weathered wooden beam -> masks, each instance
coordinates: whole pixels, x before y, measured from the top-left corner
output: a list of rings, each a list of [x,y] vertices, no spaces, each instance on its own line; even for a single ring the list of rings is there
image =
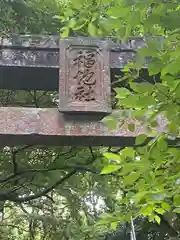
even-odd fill
[[[4,37],[0,37],[0,89],[25,90],[35,90],[54,91],[58,91],[59,71],[59,36],[31,36],[27,35],[21,36],[17,36],[13,35],[13,36]],[[109,46],[110,56],[109,66],[111,72],[112,80],[113,82],[114,74],[120,73],[122,68],[129,62],[135,60],[136,50],[145,45],[145,41],[141,38],[128,40],[127,44],[116,44],[112,42]]]
[[[29,144],[36,145],[59,145],[94,146],[129,146],[134,145],[136,136],[145,132],[145,131],[142,125],[136,121],[128,119],[126,123],[134,122],[136,126],[135,132],[128,131],[127,124],[125,124],[118,129],[113,131],[109,131],[106,125],[103,124],[98,116],[76,115],[64,115],[54,108],[47,109],[47,108],[42,109],[38,108],[18,108],[0,107],[0,146]],[[161,119],[159,131],[164,131],[167,123],[162,119]]]

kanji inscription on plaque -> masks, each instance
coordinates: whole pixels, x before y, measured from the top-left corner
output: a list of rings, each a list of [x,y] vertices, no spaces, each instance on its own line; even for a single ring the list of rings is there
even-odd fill
[[[106,41],[102,41],[91,39],[81,38],[79,39],[75,38],[66,39],[60,40],[60,71],[59,78],[60,102],[59,107],[60,111],[65,112],[90,112],[111,113],[111,98],[110,75],[109,56],[108,45]]]

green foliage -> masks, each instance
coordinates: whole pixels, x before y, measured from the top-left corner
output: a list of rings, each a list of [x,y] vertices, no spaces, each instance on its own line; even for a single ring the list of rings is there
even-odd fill
[[[64,1],[48,0],[41,1],[37,0],[0,0],[0,30],[1,34],[18,34],[16,33],[25,34],[57,34],[58,31],[60,31],[60,27],[59,21],[53,18],[57,13],[63,11]]]
[[[25,239],[71,239],[104,239],[109,229],[117,230],[117,236],[109,239],[128,239],[126,223],[134,219],[138,239],[165,239],[169,236],[177,236],[180,230],[179,223],[180,166],[179,162],[180,156],[178,144],[170,147],[167,138],[175,140],[179,134],[180,110],[180,79],[179,74],[180,52],[180,15],[179,0],[166,1],[162,0],[155,1],[151,0],[79,0],[73,1],[44,0],[9,1],[1,0],[0,5],[0,30],[2,34],[13,33],[49,33],[53,34],[61,31],[61,36],[64,37],[74,34],[97,37],[109,36],[125,43],[130,36],[143,36],[147,42],[147,46],[139,50],[135,61],[124,68],[124,77],[127,81],[128,85],[115,89],[117,104],[117,109],[112,115],[103,120],[112,129],[122,126],[128,117],[139,121],[153,138],[148,139],[146,134],[136,137],[135,147],[129,147],[113,152],[102,149],[98,150],[70,148],[34,148],[18,150],[13,148],[6,148],[1,150],[0,159],[0,205],[2,216],[0,227],[0,238],[7,240]],[[25,101],[30,107],[34,102],[28,93],[18,92],[11,100],[10,104],[16,107],[18,103],[25,105]],[[159,114],[165,115],[169,121],[168,129],[162,128],[161,134],[156,130]],[[150,83],[139,74],[148,56],[149,61],[147,66],[149,74],[155,83]],[[45,103],[51,105],[49,93],[44,100],[35,104],[43,107]],[[133,121],[127,125],[130,132],[136,131],[136,125]],[[65,178],[72,170],[76,171],[69,178]],[[160,82],[156,82],[156,74],[160,74]],[[51,187],[47,194],[39,194],[50,187]],[[38,99],[45,94],[37,92]],[[140,83],[135,82],[138,77],[143,81]],[[101,214],[106,212],[99,220]],[[37,196],[33,200],[31,196]],[[57,183],[64,178],[63,182]]]
[[[131,157],[122,150],[116,156],[108,153],[104,155],[109,161],[102,170],[102,174],[108,174],[114,171],[114,175],[119,179],[121,187],[121,191],[126,194],[118,200],[120,205],[125,205],[126,213],[121,219],[116,211],[117,221],[127,221],[131,215],[134,219],[141,215],[149,217],[149,221],[153,221],[159,224],[165,213],[169,211],[178,212],[180,187],[179,183],[180,161],[179,143],[170,146],[167,142],[167,139],[175,140],[180,133],[180,72],[179,68],[180,62],[180,30],[180,12],[179,1],[175,0],[169,1],[165,1],[161,0],[157,1],[148,0],[144,1],[136,0],[132,1],[124,0],[119,1],[115,0],[108,1],[104,0],[86,1],[78,1],[77,6],[82,6],[76,8],[72,1],[68,6],[68,12],[71,8],[71,16],[64,15],[65,21],[65,25],[74,31],[81,30],[82,34],[101,37],[108,36],[126,42],[131,36],[143,36],[146,41],[146,46],[138,51],[136,61],[125,67],[124,72],[125,77],[128,81],[131,91],[125,87],[115,88],[118,109],[124,109],[129,110],[129,115],[132,119],[140,121],[145,130],[145,135],[137,137],[135,147],[133,148],[124,148],[128,152],[134,151]],[[112,129],[118,127],[120,120],[123,124],[127,116],[117,117],[113,115],[108,117],[103,121]],[[140,75],[141,83],[137,83],[136,80],[139,75],[140,69],[144,66],[147,56],[149,60],[147,66],[149,75],[155,83],[150,83]],[[136,131],[136,124],[129,122],[128,127],[129,131]],[[158,73],[160,77],[160,82],[156,82],[155,78]],[[168,121],[167,128],[165,125],[165,117]],[[147,138],[146,134],[153,137],[151,140]],[[69,25],[73,18],[74,25]]]

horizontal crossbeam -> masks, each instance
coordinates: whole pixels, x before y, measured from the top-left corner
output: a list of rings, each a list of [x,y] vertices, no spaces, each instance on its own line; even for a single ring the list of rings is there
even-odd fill
[[[59,50],[59,36],[32,36],[27,35],[23,36],[18,36],[0,37],[0,89],[19,90],[33,90],[54,91],[58,91],[59,77],[59,54],[62,54]],[[116,44],[112,42],[107,46],[110,52],[110,60],[109,65],[111,72],[111,80],[113,81],[115,74],[120,74],[123,67],[129,62],[135,59],[136,52],[138,48],[145,46],[145,42],[142,38],[130,39],[126,44]]]
[[[115,131],[109,131],[106,125],[103,124],[97,116],[88,116],[78,115],[74,116],[61,114],[58,109],[52,108],[22,108],[0,107],[0,146],[29,144],[36,145],[63,145],[86,146],[130,146],[134,145],[136,136],[145,133],[142,125],[136,121],[132,120],[127,120],[127,123],[134,122],[136,126],[135,132],[128,131],[127,124],[125,124]],[[162,120],[161,119],[159,131],[163,131],[166,125],[166,121]]]

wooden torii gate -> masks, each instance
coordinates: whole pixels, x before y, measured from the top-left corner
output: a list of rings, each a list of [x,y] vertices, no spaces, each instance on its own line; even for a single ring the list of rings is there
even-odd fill
[[[73,38],[59,40],[59,36],[40,36],[36,37],[28,36],[10,36],[0,38],[0,89],[23,90],[33,90],[56,91],[59,89],[59,108],[30,108],[0,107],[0,146],[26,144],[42,145],[46,144],[51,145],[76,145],[85,146],[89,145],[100,146],[126,146],[134,144],[136,135],[144,133],[143,126],[136,122],[136,131],[132,132],[128,130],[126,125],[113,131],[109,131],[107,127],[100,120],[106,115],[111,114],[111,80],[113,80],[115,74],[120,74],[123,67],[130,61],[134,60],[137,49],[145,45],[145,42],[140,38],[129,40],[127,44],[116,44],[107,39]],[[146,68],[143,73],[146,74]]]

